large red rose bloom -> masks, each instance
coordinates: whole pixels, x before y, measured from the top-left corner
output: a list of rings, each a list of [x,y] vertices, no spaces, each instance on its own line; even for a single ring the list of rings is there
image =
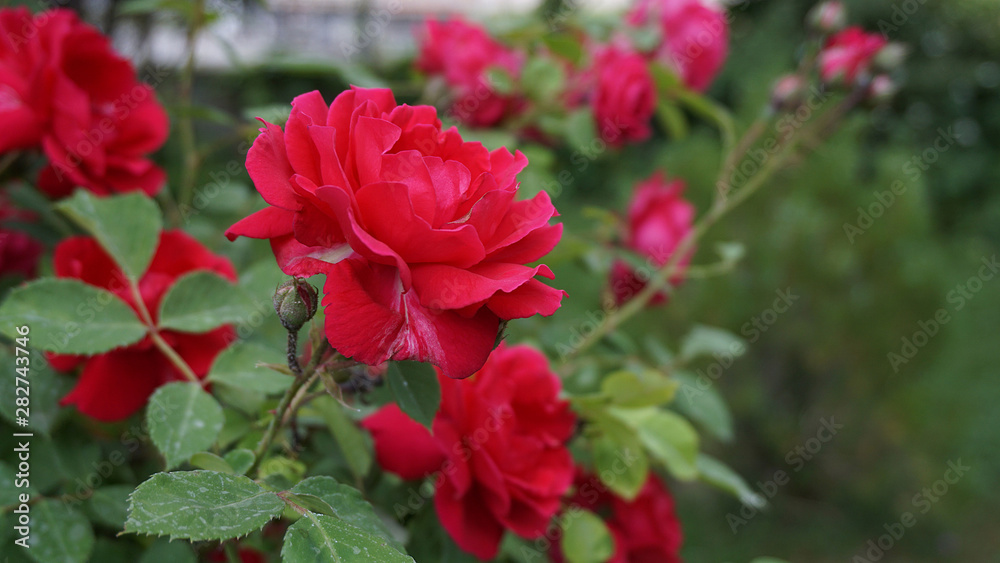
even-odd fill
[[[637,186],[634,196],[629,205],[624,243],[625,247],[648,258],[649,266],[646,276],[667,263],[678,246],[692,229],[695,210],[692,204],[682,197],[686,186],[682,180],[666,181],[662,173],[658,172]],[[647,281],[623,261],[616,261],[612,267],[611,278],[612,290],[619,305],[626,302],[645,287]],[[675,285],[683,280],[683,269],[689,262],[693,252],[689,252],[680,260],[678,272],[670,280]],[[651,304],[664,303],[666,296],[662,292],[652,299]]]
[[[705,91],[722,68],[728,53],[728,25],[726,15],[721,8],[707,0],[640,0],[627,16],[628,23],[634,26],[656,26],[661,38],[651,54],[661,63],[675,70],[688,87],[697,91]]]
[[[372,366],[390,359],[434,362],[449,377],[466,377],[480,368],[493,348],[501,320],[554,314],[565,294],[536,280],[535,276],[553,277],[547,266],[524,266],[546,255],[561,238],[562,226],[547,224],[556,213],[545,191],[526,201],[515,201],[519,184],[515,176],[528,164],[524,155],[501,149],[490,152],[479,143],[464,142],[455,128],[444,131],[433,107],[397,105],[390,90],[351,88],[328,105],[317,91],[297,97],[285,129],[267,122],[247,155],[247,167],[258,191],[270,206],[242,220],[226,231],[230,240],[240,236],[270,239],[279,266],[287,275],[304,276],[325,273],[325,331],[330,344],[342,354]]]
[[[0,152],[40,148],[50,161],[39,177],[38,187],[53,197],[67,196],[75,186],[81,186],[100,195],[139,190],[151,195],[159,191],[164,182],[164,173],[146,157],[165,142],[168,130],[167,117],[150,87],[138,81],[131,63],[114,52],[107,37],[79,20],[74,11],[59,9],[33,15],[26,8],[0,10],[0,119],[5,124],[0,133]]]
[[[48,354],[50,362],[56,370],[66,371],[82,365],[78,383],[62,401],[63,405],[75,405],[80,412],[101,421],[116,421],[126,418],[141,408],[156,388],[171,381],[183,381],[184,377],[154,345],[148,335],[135,344],[92,357]],[[212,271],[232,281],[236,281],[236,272],[228,260],[212,253],[192,237],[180,231],[167,231],[161,234],[160,242],[149,268],[138,282],[143,302],[155,321],[160,301],[179,277],[195,270]],[[108,290],[127,302],[138,313],[138,309],[125,281],[124,274],[93,238],[71,237],[61,242],[55,249],[55,272],[58,277],[79,279],[91,285]],[[193,334],[164,330],[159,333],[201,378],[206,376],[214,359],[236,336],[231,326],[224,326],[207,333]]]
[[[485,561],[494,557],[506,528],[527,539],[543,536],[573,478],[573,461],[565,444],[574,430],[575,418],[567,402],[558,398],[560,382],[541,353],[527,346],[500,346],[479,373],[466,382],[439,377],[442,389],[442,403],[433,423],[433,435],[400,411],[396,404],[387,405],[362,422],[372,433],[380,466],[409,480],[436,474],[435,507],[441,523],[459,547]]]
[[[520,104],[516,98],[498,93],[490,83],[488,72],[493,69],[506,72],[514,79],[518,78],[525,58],[524,54],[506,47],[495,40],[482,28],[458,19],[443,21],[428,20],[422,35],[420,52],[415,66],[426,74],[442,76],[454,93],[455,98],[450,112],[458,121],[477,127],[490,127],[515,112]]]

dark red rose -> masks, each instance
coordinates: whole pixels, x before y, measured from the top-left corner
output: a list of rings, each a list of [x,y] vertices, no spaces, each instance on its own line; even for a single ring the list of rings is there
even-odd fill
[[[593,66],[588,72],[594,79],[591,101],[597,133],[609,144],[617,147],[629,142],[637,142],[647,139],[651,133],[650,121],[654,113],[657,101],[656,88],[645,59],[640,55],[618,45],[610,45],[597,48],[594,55]]]
[[[466,377],[480,368],[493,348],[501,319],[525,318],[538,313],[549,316],[559,307],[564,292],[542,284],[535,276],[553,277],[547,266],[524,266],[545,256],[560,241],[562,226],[547,224],[556,213],[545,191],[526,201],[515,201],[519,184],[515,176],[528,164],[525,156],[502,149],[489,152],[479,143],[465,142],[455,128],[443,132],[434,107],[397,105],[390,91],[353,88],[339,95],[329,107],[317,91],[297,97],[285,129],[268,123],[249,151],[246,165],[259,193],[271,206],[240,221],[226,232],[231,240],[239,236],[270,239],[279,266],[286,274],[303,277],[324,272],[325,331],[330,344],[343,355],[373,366],[393,358],[434,362],[449,377]]]
[[[240,547],[238,550],[238,555],[242,563],[266,563],[267,560],[264,554],[254,548]],[[229,560],[224,549],[220,546],[208,554],[207,561],[211,563],[228,563]]]
[[[47,11],[33,16],[26,8],[0,10],[0,117],[6,126],[0,131],[0,152],[40,148],[50,161],[39,177],[38,187],[53,197],[67,196],[75,186],[81,186],[99,195],[139,190],[152,195],[162,187],[165,174],[146,157],[164,143],[168,129],[167,117],[150,87],[138,81],[132,63],[114,52],[107,37],[79,20],[74,11],[59,9]]]
[[[631,26],[651,28],[660,36],[651,54],[662,64],[675,70],[688,88],[698,91],[707,89],[724,64],[728,53],[728,24],[724,11],[717,5],[704,0],[640,0],[625,18]]]
[[[377,460],[384,469],[410,480],[435,474],[435,509],[443,526],[459,547],[485,561],[494,557],[505,529],[527,538],[543,536],[573,478],[573,461],[565,445],[575,427],[575,417],[566,401],[558,399],[561,386],[559,378],[551,370],[543,354],[527,346],[500,346],[478,374],[464,382],[438,376],[442,389],[442,403],[433,423],[433,435],[393,405],[387,405],[362,422],[374,437]]]
[[[655,474],[651,474],[635,499],[630,502],[613,494],[596,477],[580,473],[575,479],[576,491],[569,504],[601,514],[607,514],[606,523],[613,538],[615,550],[608,563],[678,563],[682,561],[679,554],[683,541],[681,525],[675,511],[674,502],[666,487]],[[558,541],[554,541],[550,555],[554,563],[565,563]]]
[[[135,344],[91,357],[49,354],[49,359],[55,370],[66,371],[82,365],[78,383],[60,403],[64,405],[75,405],[80,412],[101,421],[116,421],[126,418],[141,408],[156,388],[171,381],[183,381],[184,377],[155,346],[148,335]],[[155,321],[161,299],[180,276],[196,270],[209,270],[235,282],[236,273],[228,259],[214,254],[190,236],[180,231],[168,231],[161,234],[160,242],[149,268],[138,282],[143,302]],[[124,300],[139,314],[122,272],[93,238],[76,236],[66,239],[56,247],[54,260],[56,277],[79,279],[91,285],[108,290]],[[195,334],[164,330],[159,333],[201,378],[206,376],[214,359],[234,338],[235,332],[231,326],[224,326],[207,333]]]
[[[452,90],[455,98],[449,113],[462,123],[477,127],[490,127],[516,112],[522,104],[517,98],[497,92],[491,83],[488,73],[492,70],[506,72],[514,82],[519,76],[525,58],[524,54],[503,45],[494,39],[482,28],[459,19],[452,19],[444,21],[428,20],[422,32],[420,51],[416,67],[427,74],[441,76]]]
[[[619,304],[626,302],[644,288],[652,272],[667,263],[680,243],[691,230],[695,213],[694,206],[682,197],[685,185],[682,180],[665,181],[663,174],[659,172],[638,185],[628,210],[624,247],[649,258],[644,272],[638,272],[623,261],[616,261],[612,268],[611,277],[612,289]],[[675,286],[683,279],[683,269],[690,261],[693,250],[680,260],[678,273],[670,279]],[[665,293],[658,293],[650,303],[656,304],[665,302]]]
[[[887,45],[887,41],[880,35],[867,33],[859,27],[850,27],[830,37],[819,56],[820,74],[824,82],[831,83],[841,83],[850,86],[856,83],[862,77],[870,75],[872,59]]]
[[[43,249],[42,245],[27,234],[19,231],[7,228],[0,228],[0,276],[16,274],[26,278],[31,278],[35,276],[38,261]],[[5,221],[30,221],[34,220],[34,215],[13,207],[0,193],[0,225]]]

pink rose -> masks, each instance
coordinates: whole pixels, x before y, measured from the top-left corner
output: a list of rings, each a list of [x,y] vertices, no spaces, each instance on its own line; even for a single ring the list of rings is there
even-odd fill
[[[635,27],[655,27],[660,34],[660,39],[651,53],[660,63],[676,71],[688,88],[698,91],[705,91],[722,67],[728,54],[728,25],[725,12],[719,7],[705,0],[640,0],[626,16],[626,22]]]
[[[680,243],[691,232],[695,211],[694,206],[682,197],[685,185],[682,180],[665,181],[663,173],[658,172],[647,180],[639,184],[628,209],[626,232],[623,246],[648,258],[649,269],[641,275],[623,261],[616,261],[612,267],[611,276],[611,287],[619,305],[629,300],[644,288],[653,271],[667,263]],[[683,269],[690,261],[693,250],[681,259],[678,272],[670,279],[675,286],[683,280]],[[650,304],[665,303],[666,294],[658,293]]]
[[[860,78],[870,74],[872,60],[888,42],[880,35],[866,33],[859,27],[850,27],[829,38],[819,56],[820,74],[823,81],[828,83],[841,82],[849,86],[854,85]]]
[[[516,98],[498,93],[491,84],[488,74],[491,69],[506,71],[515,81],[519,76],[525,57],[522,53],[506,47],[495,40],[482,28],[459,19],[442,21],[427,20],[421,41],[420,53],[416,64],[418,69],[428,74],[442,76],[455,95],[450,113],[460,122],[476,127],[487,127],[498,124],[504,117],[516,112],[521,104]]]
[[[657,101],[656,87],[643,56],[618,46],[610,45],[596,49],[591,73],[595,82],[591,101],[597,132],[608,144],[618,147],[628,142],[637,142],[647,139],[651,133],[650,121],[654,113]]]

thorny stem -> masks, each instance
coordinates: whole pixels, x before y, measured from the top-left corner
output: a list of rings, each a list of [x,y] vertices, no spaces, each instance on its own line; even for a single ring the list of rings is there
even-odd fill
[[[302,368],[298,360],[297,345],[298,331],[288,330],[287,351],[287,359],[288,367],[297,378],[302,378],[303,374]]]

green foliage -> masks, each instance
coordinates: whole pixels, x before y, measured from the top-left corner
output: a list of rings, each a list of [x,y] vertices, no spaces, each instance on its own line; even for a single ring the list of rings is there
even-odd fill
[[[693,480],[698,474],[696,466],[699,440],[697,432],[686,420],[672,412],[656,408],[628,409],[610,408],[608,412],[636,431],[640,441],[645,447],[654,460],[659,462],[677,478],[683,480]]]
[[[309,477],[293,487],[290,492],[318,497],[328,504],[333,512],[330,516],[335,516],[344,522],[355,527],[360,531],[377,536],[397,550],[405,554],[403,546],[397,541],[370,504],[365,500],[360,491],[352,487],[337,482],[332,478],[324,476]]]
[[[87,561],[94,546],[95,538],[93,531],[85,516],[65,503],[57,500],[45,500],[34,505],[31,510],[32,530],[29,541],[29,554],[37,563],[83,563]]]
[[[131,495],[129,501],[129,515],[125,525],[125,532],[166,536],[194,540],[222,540],[242,536],[260,528],[283,512],[286,504],[276,493],[268,491],[247,477],[209,471],[159,473],[140,485]]]
[[[252,309],[252,305],[244,294],[231,283],[213,272],[193,272],[180,277],[166,294],[161,302],[158,321],[161,328],[194,333],[207,332],[225,324],[240,322]]]
[[[389,563],[398,563],[413,562],[412,558],[392,548],[386,541],[361,531],[339,519],[328,516],[307,513],[287,530],[281,553],[283,561],[287,563],[328,562],[357,563],[367,563],[373,561]]]
[[[207,379],[211,382],[268,394],[281,393],[291,385],[293,378],[288,375],[276,372],[258,364],[270,364],[281,365],[285,361],[284,354],[273,349],[250,343],[236,342],[218,355],[212,366]]]
[[[165,458],[167,470],[173,468],[185,461],[194,454],[209,447],[214,443],[222,428],[224,420],[222,408],[214,398],[203,390],[199,383],[177,382],[162,386],[151,396],[146,418],[150,431],[150,437]]]
[[[614,552],[614,541],[609,530],[602,519],[592,512],[579,509],[575,510],[571,509],[564,517],[563,535],[560,541],[563,554],[569,563],[604,563]]]
[[[400,409],[413,419],[431,430],[432,423],[441,401],[441,391],[437,376],[432,366],[415,362],[391,362],[386,373],[386,378],[390,389],[395,397]]]
[[[99,198],[82,189],[76,191],[73,196],[56,204],[57,208],[97,239],[101,246],[121,268],[123,273],[133,282],[137,281],[148,268],[158,245],[162,223],[159,211],[154,201],[140,193],[103,198]]]
[[[69,391],[73,384],[71,380],[57,375],[51,370],[41,354],[27,356],[29,360],[30,415],[27,425],[23,427],[46,435],[50,433],[63,411],[60,407],[59,400]],[[4,349],[0,347],[0,397],[15,397],[18,377],[16,359]],[[13,424],[17,418],[15,400],[0,401],[0,417]]]
[[[47,278],[28,283],[11,291],[0,307],[0,333],[12,338],[17,338],[16,326],[29,325],[33,335],[31,345],[43,350],[65,354],[96,354],[137,342],[146,334],[147,329],[139,320],[130,306],[117,296],[105,290],[94,287],[77,280]]]

